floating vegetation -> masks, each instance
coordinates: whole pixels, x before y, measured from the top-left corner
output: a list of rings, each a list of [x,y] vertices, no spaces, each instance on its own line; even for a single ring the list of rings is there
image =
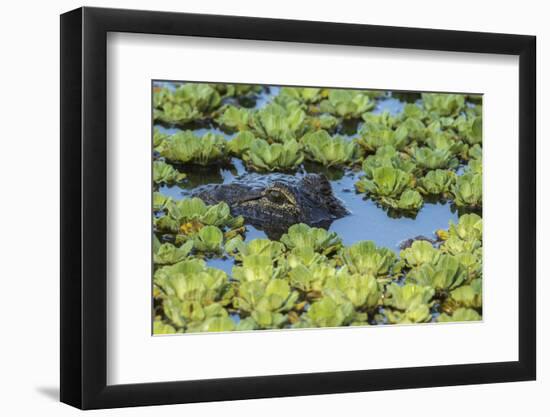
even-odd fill
[[[244,331],[274,329],[479,321],[483,314],[482,274],[482,121],[481,98],[457,94],[414,94],[409,98],[388,92],[342,89],[261,86],[238,84],[177,83],[173,88],[165,84],[153,86],[153,263],[153,334]],[[406,236],[406,242],[395,241],[392,248],[378,240],[387,230],[364,227],[359,220],[347,225],[359,231],[351,236],[332,226],[367,209],[390,220],[393,227],[416,224],[424,212],[443,206],[449,215],[441,225]],[[400,104],[397,110],[387,110],[390,102]]]

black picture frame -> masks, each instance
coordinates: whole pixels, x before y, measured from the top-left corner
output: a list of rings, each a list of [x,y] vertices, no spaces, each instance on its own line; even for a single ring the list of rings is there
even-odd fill
[[[536,162],[536,38],[532,36],[273,19],[83,7],[61,15],[61,360],[61,401],[82,409],[89,409],[321,394],[534,380],[536,376]],[[264,376],[107,386],[107,180],[106,41],[108,32],[120,32],[311,43],[514,55],[519,56],[519,277],[519,361],[506,362]]]

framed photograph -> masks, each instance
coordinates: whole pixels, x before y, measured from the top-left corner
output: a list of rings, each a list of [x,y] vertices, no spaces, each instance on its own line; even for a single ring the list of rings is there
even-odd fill
[[[92,8],[81,8],[61,15],[61,401],[85,409],[534,380],[536,375],[535,37],[528,36],[242,17]]]

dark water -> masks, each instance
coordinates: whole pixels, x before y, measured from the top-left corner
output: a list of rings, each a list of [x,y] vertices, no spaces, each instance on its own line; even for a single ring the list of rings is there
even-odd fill
[[[371,200],[366,200],[364,196],[355,192],[354,184],[362,174],[361,171],[356,172],[330,171],[310,163],[305,163],[303,172],[324,172],[330,180],[334,192],[344,203],[351,214],[332,223],[329,230],[337,232],[347,246],[361,240],[372,240],[379,246],[387,247],[398,253],[400,242],[421,235],[431,238],[437,229],[447,228],[450,221],[456,222],[459,214],[452,209],[450,203],[426,203],[414,218],[401,217],[395,218],[383,208],[379,207]],[[186,197],[192,189],[200,185],[215,183],[229,183],[238,175],[246,173],[246,169],[239,159],[233,158],[230,165],[223,167],[191,168],[185,167],[181,170],[187,174],[187,182],[181,186],[162,186],[159,191],[163,194],[178,199]],[[387,111],[395,115],[402,112],[405,102],[391,96],[378,99],[373,113]],[[259,95],[255,107],[261,107],[268,103],[279,91],[278,87],[271,87]],[[230,273],[233,265],[232,257],[225,259],[210,259],[207,264]],[[215,127],[199,127],[192,130],[200,136],[209,131],[220,134],[229,139],[234,136]],[[266,237],[265,233],[247,224],[246,241]],[[351,139],[356,136],[362,122],[356,122],[353,126],[344,127],[344,131],[340,132]],[[180,129],[157,126],[161,131],[170,134],[175,133]]]

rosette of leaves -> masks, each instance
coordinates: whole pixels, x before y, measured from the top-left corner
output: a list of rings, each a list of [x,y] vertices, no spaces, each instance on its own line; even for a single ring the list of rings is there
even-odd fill
[[[430,242],[422,240],[415,240],[409,248],[403,249],[400,253],[400,257],[408,268],[415,268],[425,264],[433,264],[437,263],[441,255],[441,251],[433,247],[433,246]]]
[[[223,126],[228,129],[240,131],[247,131],[250,127],[249,125],[251,117],[251,112],[249,109],[232,106],[227,106],[216,120],[219,125]]]
[[[315,263],[307,267],[306,265],[300,264],[295,265],[288,273],[288,280],[291,286],[305,293],[308,299],[312,299],[319,298],[327,280],[331,277],[335,276],[338,272],[335,268],[325,263]]]
[[[226,226],[229,227],[233,227],[241,225],[243,221],[241,217],[235,217],[231,216],[229,207],[226,202],[221,202],[214,205],[207,205],[199,198],[195,197],[180,200],[169,207],[168,212],[178,220],[187,221],[197,220],[204,225],[210,225],[220,227]]]
[[[355,185],[357,190],[361,193],[366,192],[375,197],[387,197],[398,198],[412,183],[412,176],[408,173],[399,169],[388,166],[382,166],[377,168],[372,168],[372,178],[364,177],[359,180]]]
[[[456,175],[453,171],[437,169],[428,172],[425,176],[418,179],[417,188],[423,195],[442,195],[444,196],[448,194],[452,188],[456,179]]]
[[[256,135],[270,142],[285,142],[302,136],[306,120],[306,115],[299,105],[294,105],[290,104],[286,106],[282,106],[276,103],[271,103],[255,112],[251,120],[251,125]]]
[[[403,311],[389,309],[385,311],[386,316],[389,324],[404,324],[423,323],[431,321],[432,318],[429,305],[424,304],[418,304],[410,307]]]
[[[232,331],[235,327],[227,322],[229,315],[226,309],[220,303],[202,304],[197,301],[182,301],[175,297],[169,297],[164,300],[162,305],[164,313],[170,323],[178,329],[188,333],[194,332],[211,331]]]
[[[216,89],[223,97],[233,97],[254,96],[262,91],[263,87],[259,85],[241,84],[212,84],[212,87]]]
[[[153,260],[155,264],[160,265],[168,265],[177,263],[186,259],[189,254],[193,248],[193,241],[189,241],[179,247],[176,246],[170,243],[161,243],[155,235],[153,241]]]
[[[257,280],[243,282],[238,286],[237,294],[233,300],[233,306],[243,312],[248,313],[259,327],[265,329],[281,327],[288,319],[284,313],[292,309],[299,296],[298,292],[292,290],[287,281],[280,279],[275,279],[267,281]]]
[[[180,300],[197,301],[207,304],[220,301],[224,298],[224,294],[229,290],[227,276],[224,271],[206,266],[205,262],[201,260],[192,258],[184,260],[173,265],[161,267],[154,273],[154,282],[166,296],[175,296]]]
[[[241,237],[235,237],[226,243],[225,248],[226,252],[232,256],[238,261],[242,261],[245,257],[253,255],[260,255],[267,256],[273,260],[280,258],[283,254],[285,250],[285,246],[282,243],[268,239],[254,239],[245,243]]]
[[[287,257],[287,262],[290,269],[299,265],[310,266],[322,263],[327,261],[327,257],[317,252],[311,247],[306,246],[304,247],[297,247],[291,250]]]
[[[422,168],[429,170],[454,168],[458,166],[458,161],[449,150],[443,149],[432,149],[428,147],[413,148],[413,157],[417,165]]]
[[[465,173],[477,174],[481,175],[482,173],[482,161],[479,159],[471,159],[468,163],[468,164],[465,170]]]
[[[468,151],[468,157],[472,159],[476,159],[481,161],[482,157],[482,149],[480,145],[478,144],[475,145],[470,147]]]
[[[425,142],[428,147],[433,150],[446,151],[453,155],[466,155],[468,150],[468,146],[462,142],[453,134],[448,131],[437,131],[432,133],[426,138]]]
[[[253,133],[249,131],[244,131],[239,133],[233,138],[227,142],[227,148],[230,153],[231,154],[238,157],[243,158],[243,155],[249,152],[251,147],[253,143],[256,139]]]
[[[153,210],[156,211],[160,211],[164,210],[167,206],[167,205],[172,204],[173,200],[169,197],[164,195],[159,192],[154,192],[153,195]]]
[[[322,114],[316,117],[308,117],[307,121],[308,127],[307,131],[314,131],[322,129],[327,131],[331,131],[335,130],[340,123],[340,119],[336,117],[329,114]]]
[[[345,119],[354,118],[359,118],[364,113],[374,108],[375,102],[370,99],[368,94],[366,94],[360,91],[337,89],[331,89],[326,100],[321,101],[320,106],[320,110]]]
[[[153,146],[155,150],[159,149],[164,142],[165,140],[169,138],[169,135],[160,131],[159,129],[155,127],[154,129],[153,138]]]
[[[376,277],[383,277],[389,275],[392,267],[396,260],[394,252],[387,248],[378,248],[373,241],[360,241],[352,245],[341,250],[339,256],[352,274],[365,274],[372,275]]]
[[[153,107],[156,108],[162,108],[162,106],[165,102],[173,100],[172,93],[168,88],[158,86],[160,87],[154,87],[153,90]]]
[[[453,311],[451,315],[444,313],[437,317],[437,322],[443,323],[444,322],[455,322],[478,321],[483,320],[479,313],[475,310],[468,308],[458,308],[457,310]]]
[[[372,113],[368,112],[363,114],[362,117],[365,123],[366,128],[372,127],[390,129],[396,128],[400,121],[399,118],[393,116],[387,111],[379,113]]]
[[[412,176],[407,172],[388,166],[377,167],[372,169],[372,180],[365,176],[355,183],[356,190],[361,193],[366,192],[369,196],[377,201],[384,206],[403,211],[408,211],[413,212],[419,210],[423,204],[423,199],[418,191],[408,188],[412,184],[413,180]]]
[[[419,143],[423,143],[426,139],[429,133],[429,130],[421,119],[413,117],[408,117],[401,122],[400,127],[407,130],[408,140],[409,142],[416,141]]]
[[[249,255],[242,258],[242,265],[233,267],[232,274],[233,279],[241,282],[260,281],[268,281],[274,279],[283,277],[287,270],[286,264],[282,265],[276,265],[273,259],[268,255],[261,255],[255,254],[253,255]]]
[[[345,269],[327,278],[324,288],[326,294],[332,293],[335,298],[335,292],[339,293],[346,299],[351,302],[355,309],[371,309],[377,306],[381,294],[378,282],[372,275],[364,274],[349,274]]]
[[[178,333],[178,332],[173,326],[167,323],[166,323],[159,318],[156,318],[153,323],[153,334],[156,335],[171,334]],[[181,333],[180,329],[179,333]]]
[[[477,173],[469,172],[457,177],[456,182],[452,190],[454,197],[454,202],[458,207],[477,208],[481,208],[482,204],[482,175]]]
[[[186,174],[180,172],[171,165],[166,163],[163,161],[153,161],[153,180],[155,184],[171,184],[180,182],[186,178]]]
[[[300,145],[294,140],[288,140],[282,144],[278,143],[269,144],[266,140],[256,139],[251,143],[249,151],[241,156],[248,166],[255,170],[262,171],[287,171],[296,169],[302,163],[304,156]]]
[[[449,227],[449,237],[456,237],[462,240],[482,240],[482,218],[478,215],[474,213],[461,215],[457,224],[450,222]]]
[[[221,103],[221,98],[218,92],[208,84],[188,83],[177,88],[174,92],[167,92],[162,90],[154,93],[154,103],[158,109],[155,113],[155,119],[167,123],[180,124],[185,124],[204,117],[218,107]],[[158,93],[159,97],[155,97]]]
[[[455,119],[453,126],[457,131],[461,138],[463,138],[469,145],[482,144],[482,116],[477,116],[469,117],[462,115]]]
[[[392,208],[403,211],[416,212],[422,207],[423,203],[423,199],[419,192],[415,190],[407,189],[401,195],[397,201],[393,199],[381,199],[382,203]]]
[[[322,228],[311,227],[305,224],[301,223],[290,226],[286,234],[281,237],[280,241],[289,249],[309,247],[316,251],[326,255],[337,251],[342,245],[342,241],[336,232],[330,232]]]
[[[302,321],[298,323],[295,327],[338,327],[348,325],[354,320],[355,312],[352,303],[344,298],[335,299],[326,295],[319,300],[312,303],[307,312],[302,315]]]
[[[172,135],[163,144],[160,149],[160,154],[168,160],[182,164],[195,164],[205,166],[211,164],[222,162],[227,160],[226,143],[225,138],[221,135],[210,132],[201,137],[195,136],[192,131],[182,131]]]
[[[407,275],[407,279],[418,284],[431,287],[440,292],[446,292],[458,287],[467,280],[467,272],[460,262],[453,256],[448,254],[444,254],[434,263],[425,263],[418,267],[411,270]]]
[[[433,303],[431,301],[435,293],[433,288],[416,284],[410,283],[401,286],[395,283],[392,283],[386,287],[385,298],[384,304],[387,306],[397,310],[406,311],[414,308],[418,306],[426,306],[430,307]]]
[[[388,145],[400,150],[409,144],[409,134],[406,126],[401,125],[395,129],[381,125],[370,125],[366,123],[360,130],[360,136],[354,140],[368,152],[374,152],[379,148]]]
[[[450,296],[450,303],[456,308],[457,306],[461,307],[465,307],[479,309],[482,307],[482,280],[478,278],[473,280],[470,284],[461,286],[451,291]]]
[[[226,310],[220,310],[215,312],[221,314],[214,314],[210,311],[207,311],[207,317],[201,321],[193,323],[189,325],[186,331],[187,333],[202,332],[228,332],[238,330],[236,324],[227,313],[228,312],[222,313]]]
[[[406,103],[403,108],[403,111],[401,116],[402,120],[406,120],[410,119],[421,120],[419,121],[425,120],[428,116],[424,108],[414,103]]]
[[[210,225],[200,228],[191,238],[195,249],[200,252],[211,253],[217,253],[221,252],[222,248],[223,238],[223,234],[221,230],[215,226]]]
[[[225,272],[214,268],[207,267],[204,262],[194,259],[189,259],[170,266],[162,267],[155,272],[154,279],[155,286],[160,290],[159,298],[165,315],[176,329],[184,328],[201,323],[208,318],[216,316],[226,316],[227,312],[223,306],[228,304],[233,296],[232,287],[228,282]]]
[[[318,102],[322,99],[323,95],[323,91],[321,88],[301,87],[282,87],[278,97],[289,98],[304,103],[309,104]]]
[[[165,206],[166,214],[154,220],[156,228],[159,230],[190,235],[196,232],[204,226],[210,225],[222,228],[226,227],[230,229],[240,228],[243,224],[244,220],[241,216],[237,217],[233,217],[230,213],[229,206],[224,202],[208,206],[200,198],[187,198],[177,201],[170,200]]]
[[[356,152],[356,146],[354,142],[347,140],[341,136],[335,136],[331,137],[324,129],[304,135],[301,140],[303,144],[306,157],[310,160],[316,162],[328,167],[347,165],[354,161]]]
[[[383,146],[377,149],[375,155],[370,155],[363,161],[362,168],[368,178],[373,178],[373,172],[375,168],[384,167],[384,166],[399,169],[407,173],[413,173],[416,167],[406,154],[403,154],[396,150],[393,146],[387,145],[388,146]]]
[[[424,109],[435,118],[443,116],[449,116],[453,117],[458,115],[465,107],[465,95],[454,94],[426,93],[422,93],[422,101]]]

